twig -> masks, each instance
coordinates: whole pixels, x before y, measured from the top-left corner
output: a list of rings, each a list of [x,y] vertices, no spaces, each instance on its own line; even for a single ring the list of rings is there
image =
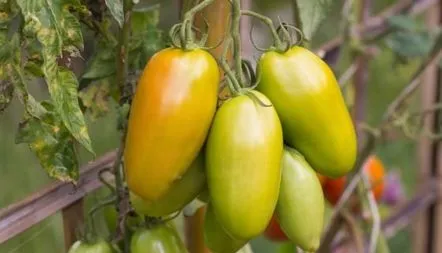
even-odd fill
[[[353,216],[347,211],[342,211],[342,218],[346,226],[347,226],[351,241],[355,244],[356,253],[363,253],[364,251],[364,247],[363,234],[358,226],[357,222]]]
[[[362,180],[364,187],[364,191],[369,204],[370,210],[372,217],[372,227],[371,231],[369,244],[369,248],[368,252],[370,253],[374,253],[376,250],[379,235],[380,231],[381,223],[378,206],[377,205],[376,200],[374,196],[373,191],[369,190],[365,190],[366,189],[371,189],[371,185],[369,180],[364,170],[361,170],[362,174]]]
[[[129,202],[128,195],[123,184],[124,177],[123,176],[124,170],[121,170],[122,159],[124,151],[126,134],[126,124],[123,124],[123,132],[117,154],[116,160],[113,167],[113,171],[115,176],[117,197],[116,195],[116,203],[118,214],[118,220],[115,239],[120,239],[120,237],[124,237],[124,252],[128,253],[129,249],[129,243],[125,224],[126,217],[129,212]],[[123,26],[120,32],[119,45],[119,58],[117,64],[117,71],[116,76],[121,96],[119,102],[120,106],[124,105],[131,94],[131,85],[126,81],[128,70],[128,50],[130,33],[132,12],[132,8],[133,4],[132,0],[124,0],[123,4],[124,20]]]
[[[357,62],[353,62],[344,72],[340,77],[339,76],[338,82],[341,88],[341,89],[345,87],[348,82],[353,76],[356,73],[358,66]]]

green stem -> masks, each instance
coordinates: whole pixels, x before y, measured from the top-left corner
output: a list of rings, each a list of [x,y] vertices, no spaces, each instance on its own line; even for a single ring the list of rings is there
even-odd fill
[[[241,50],[240,29],[241,7],[241,3],[240,5],[241,0],[233,0],[232,5],[232,17],[231,32],[231,36],[233,40],[233,48],[234,68],[236,75],[237,81],[240,83],[241,87],[244,85],[243,81],[241,58]]]
[[[274,26],[273,21],[269,18],[265,16],[255,12],[247,10],[241,10],[241,14],[244,15],[250,16],[256,18],[260,20],[265,24],[267,25],[271,32],[273,39],[273,44],[276,50],[279,51],[285,51],[286,47],[282,41],[281,40],[275,27]]]
[[[184,14],[184,18],[181,29],[180,33],[181,39],[181,41],[185,41],[181,46],[183,50],[186,50],[192,48],[189,46],[193,44],[192,28],[193,24],[195,15],[203,9],[212,3],[215,0],[203,0],[203,1],[195,6]]]
[[[232,42],[232,38],[230,38],[226,41],[222,56],[220,62],[220,64],[227,76],[227,84],[233,96],[237,95],[240,91],[241,87],[233,72],[227,62],[227,53],[230,46]]]

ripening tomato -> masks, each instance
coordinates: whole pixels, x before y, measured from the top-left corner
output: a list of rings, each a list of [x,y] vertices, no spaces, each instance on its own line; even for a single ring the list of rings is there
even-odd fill
[[[179,179],[187,170],[200,151],[210,127],[216,108],[218,86],[220,75],[216,60],[206,51],[199,49],[184,51],[180,49],[169,48],[156,53],[147,64],[139,80],[130,111],[124,157],[128,188],[147,201],[154,201],[164,195],[175,180]]]
[[[178,211],[197,197],[199,193],[203,190],[206,182],[204,167],[204,157],[202,153],[199,154],[190,167],[180,179],[174,182],[163,196],[154,201],[145,200],[134,193],[130,191],[130,197],[131,203],[137,213],[148,216],[159,217],[168,215]]]
[[[75,242],[70,248],[68,252],[69,253],[110,253],[114,252],[110,244],[104,240],[100,239],[94,242],[88,242],[82,241],[80,240]]]
[[[209,203],[210,198],[209,193],[207,186],[203,189],[203,190],[198,196],[197,198],[201,201],[205,203]]]
[[[245,245],[246,241],[236,239],[229,235],[222,227],[217,220],[217,219],[210,204],[206,207],[204,222],[204,237],[205,243],[212,253],[234,253],[236,252]]]
[[[142,228],[136,231],[133,237],[132,235],[130,249],[131,247],[131,253],[188,253],[187,249],[174,228],[167,224],[159,224],[149,228]]]
[[[379,201],[382,197],[384,190],[384,180],[385,172],[384,167],[381,161],[374,155],[371,155],[366,161],[363,166],[363,168],[369,176],[370,181],[375,198]],[[346,181],[346,176],[335,179],[328,178],[324,186],[324,191],[326,199],[332,204],[334,205],[337,203],[345,189]]]
[[[287,236],[281,228],[279,223],[275,214],[274,214],[265,231],[264,232],[264,236],[268,239],[274,241],[285,241],[289,240]]]
[[[279,189],[281,172],[280,168],[283,143],[281,126],[276,112],[273,106],[266,107],[259,103],[257,99],[267,105],[271,105],[270,101],[260,93],[255,91],[251,91],[253,95],[244,94],[232,98],[223,103],[216,113],[208,138],[206,148],[206,171],[210,200],[215,214],[222,227],[232,236],[238,239],[249,239],[262,233],[265,229],[272,216],[277,201]]]
[[[323,175],[319,174],[321,173],[316,173],[320,183],[322,187],[324,186],[327,180],[327,177]]]
[[[275,106],[282,124],[285,142],[300,152],[312,167],[323,175],[335,178],[346,174],[351,170],[355,162],[357,149],[356,134],[350,115],[346,106],[338,84],[333,73],[326,63],[317,56],[305,48],[296,46],[283,53],[270,51],[263,54],[259,60],[258,67],[261,73],[261,78],[257,89],[267,96]]]
[[[289,147],[285,146],[282,161],[282,175],[281,184],[278,202],[276,209],[277,216],[282,229],[290,240],[303,250],[309,252],[315,252],[319,246],[321,234],[323,229],[324,210],[324,197],[320,182],[315,172],[300,153]]]

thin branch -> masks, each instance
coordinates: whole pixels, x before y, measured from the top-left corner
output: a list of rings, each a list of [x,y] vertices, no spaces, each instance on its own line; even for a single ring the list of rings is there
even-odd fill
[[[370,236],[369,247],[368,253],[374,253],[376,250],[378,239],[380,233],[381,223],[378,206],[377,205],[376,200],[374,196],[373,191],[369,190],[364,190],[370,209],[370,210],[372,217],[372,228]],[[364,170],[360,170],[362,171],[362,181],[365,189],[371,189],[371,185],[369,180]]]
[[[364,247],[363,234],[357,223],[356,219],[353,217],[351,213],[347,211],[343,211],[342,214],[342,218],[344,222],[347,227],[348,231],[349,232],[351,241],[355,244],[356,253],[364,253]]]

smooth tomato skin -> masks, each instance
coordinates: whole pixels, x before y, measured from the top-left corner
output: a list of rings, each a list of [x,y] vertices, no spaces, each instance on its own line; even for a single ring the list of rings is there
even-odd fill
[[[268,239],[272,241],[280,242],[283,241],[287,241],[289,240],[287,236],[281,228],[276,216],[274,214],[266,229],[264,232],[264,236]]]
[[[216,109],[218,84],[220,75],[216,60],[206,51],[199,49],[185,51],[169,48],[160,51],[153,56],[146,66],[139,80],[130,111],[124,156],[124,160],[128,185],[129,189],[144,199],[153,202],[166,193],[173,182],[181,177],[189,167],[200,151],[209,130]]]
[[[300,152],[314,169],[323,175],[335,178],[347,174],[352,168],[356,160],[357,145],[355,129],[341,93],[339,86],[333,73],[326,63],[313,53],[302,47],[296,46],[283,53],[270,51],[263,54],[259,60],[258,67],[261,73],[261,78],[257,89],[267,96],[275,106],[282,124],[285,142]]]
[[[209,204],[206,209],[205,214],[203,227],[205,244],[209,248],[211,252],[216,253],[235,253],[245,245],[247,241],[241,240],[236,239],[229,235],[225,230],[220,224],[217,219],[214,213],[211,205]]]
[[[76,241],[70,248],[68,252],[69,253],[110,253],[114,252],[110,244],[104,240],[102,240],[102,239],[92,243],[87,243],[83,241]]]
[[[385,178],[385,171],[384,166],[381,161],[375,155],[369,156],[363,166],[364,171],[365,170],[369,177],[372,188],[372,191],[377,201],[381,200],[382,196],[384,192],[385,184],[384,182]],[[345,189],[346,181],[347,181],[346,176],[335,179],[327,178],[324,188],[325,197],[332,205],[336,205],[339,200]]]
[[[324,212],[325,212],[324,197],[319,180],[315,172],[301,154],[292,148],[285,146],[282,161],[282,176],[279,197],[276,212],[280,225],[282,229],[290,240],[303,250],[309,252],[314,252],[318,249],[323,228]]]
[[[165,194],[155,201],[149,201],[144,199],[132,192],[130,192],[130,197],[131,203],[136,212],[143,215],[157,217],[165,216],[171,214],[180,210],[198,196],[199,193],[203,191],[206,181],[204,163],[205,165],[203,153],[200,153],[191,165],[189,169],[185,172],[181,178],[173,182]]]
[[[223,103],[217,112],[209,135],[206,147],[206,173],[210,198],[210,202],[213,206],[214,212],[219,222],[230,235],[238,239],[249,239],[262,233],[265,229],[272,216],[278,197],[281,170],[280,166],[283,146],[282,131],[278,116],[273,106],[265,107],[261,105],[251,95],[239,95]],[[256,97],[266,104],[272,104],[262,93],[252,91]]]
[[[167,224],[160,224],[150,228],[141,228],[135,232],[131,239],[131,253],[188,253],[187,249],[174,228]]]

